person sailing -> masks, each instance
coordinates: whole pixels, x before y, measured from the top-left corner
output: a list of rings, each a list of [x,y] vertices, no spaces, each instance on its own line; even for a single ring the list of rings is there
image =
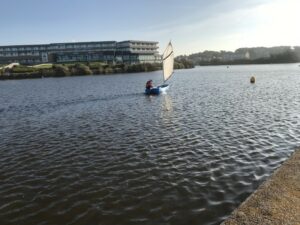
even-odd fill
[[[153,81],[152,80],[148,80],[146,83],[146,89],[149,90],[152,88],[153,88]]]

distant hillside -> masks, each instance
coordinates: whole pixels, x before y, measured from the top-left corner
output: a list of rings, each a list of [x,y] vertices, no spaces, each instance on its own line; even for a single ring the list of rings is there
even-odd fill
[[[233,52],[229,51],[206,51],[193,54],[189,55],[182,55],[177,57],[178,61],[185,60],[190,61],[196,65],[215,65],[238,64],[249,64],[280,63],[289,63],[300,62],[300,46],[293,46],[295,47],[287,46],[279,46],[277,47],[271,47],[269,48],[265,47],[243,48],[238,49]]]

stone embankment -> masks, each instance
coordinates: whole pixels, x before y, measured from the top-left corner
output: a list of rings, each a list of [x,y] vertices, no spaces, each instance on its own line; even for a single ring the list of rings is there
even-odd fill
[[[291,157],[282,164],[273,174],[269,179],[265,182],[243,203],[236,209],[228,219],[224,221],[221,225],[295,225],[300,225],[300,149],[293,153]]]

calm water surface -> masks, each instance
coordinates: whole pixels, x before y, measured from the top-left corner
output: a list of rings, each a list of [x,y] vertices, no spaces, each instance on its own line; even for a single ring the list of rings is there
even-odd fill
[[[144,84],[148,78],[152,78],[156,84],[161,81],[161,72],[104,76],[96,76],[7,81],[0,81],[0,224],[8,225],[13,224],[63,225],[72,224],[106,225],[149,224],[218,224],[223,220],[271,174],[293,151],[300,143],[300,68],[294,64],[284,65],[237,66],[200,67],[195,69],[178,71],[170,81],[171,85],[168,94],[154,97],[143,96]],[[251,85],[249,79],[251,75],[256,75],[257,84]]]

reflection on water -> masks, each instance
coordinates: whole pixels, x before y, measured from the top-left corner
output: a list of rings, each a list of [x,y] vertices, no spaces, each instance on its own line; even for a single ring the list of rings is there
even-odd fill
[[[162,96],[163,101],[162,106],[163,110],[161,111],[168,111],[172,112],[173,108],[172,104],[172,100],[170,96],[166,94],[165,94],[163,95]]]
[[[225,218],[270,175],[270,173],[282,163],[300,143],[300,116],[299,112],[300,100],[300,72],[297,64],[256,66],[202,67],[191,70],[179,70],[173,78],[167,94],[158,96],[144,96],[143,91],[145,81],[151,76],[153,80],[158,82],[161,78],[161,72],[107,76],[97,76],[32,80],[6,81],[0,82],[0,219],[1,224],[114,224],[218,224]],[[256,78],[256,85],[249,84],[249,77],[254,74]]]
[[[169,124],[171,119],[172,121],[173,108],[172,101],[171,97],[167,94],[165,94],[161,96],[162,100],[161,98],[162,107],[161,110],[162,122],[169,122]]]

